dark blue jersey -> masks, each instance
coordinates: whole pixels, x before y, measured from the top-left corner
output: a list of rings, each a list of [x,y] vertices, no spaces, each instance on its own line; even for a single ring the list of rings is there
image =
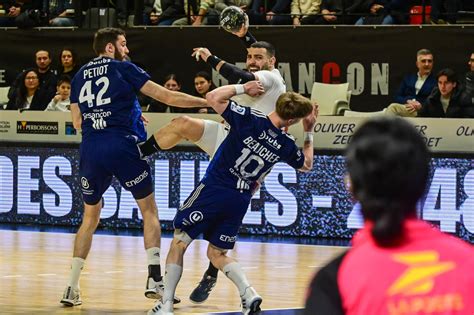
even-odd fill
[[[73,78],[71,90],[71,103],[78,103],[81,110],[83,138],[99,134],[105,134],[109,132],[136,136],[140,142],[146,140],[146,132],[141,117],[141,109],[136,95],[142,87],[150,78],[145,71],[129,62],[124,62],[106,57],[97,57],[82,67]]]
[[[218,149],[214,157],[211,161],[203,178],[202,182],[206,185],[215,185],[242,190],[252,190],[257,181],[261,182],[274,165],[279,162],[285,162],[295,169],[301,168],[304,164],[304,156],[302,152],[296,145],[293,137],[273,125],[269,118],[260,111],[239,105],[231,100],[222,115],[231,127],[230,132]]]

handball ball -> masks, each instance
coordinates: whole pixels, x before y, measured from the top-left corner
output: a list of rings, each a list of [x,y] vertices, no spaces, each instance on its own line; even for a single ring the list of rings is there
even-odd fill
[[[220,17],[220,25],[225,30],[229,32],[238,32],[245,23],[247,23],[246,14],[241,8],[234,6],[229,6],[222,11]]]

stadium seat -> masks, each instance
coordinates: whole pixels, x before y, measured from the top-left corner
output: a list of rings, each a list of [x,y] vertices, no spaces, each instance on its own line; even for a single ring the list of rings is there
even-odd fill
[[[415,25],[419,25],[423,24],[423,6],[419,5],[415,5],[417,6],[413,6],[410,10],[410,24]],[[425,6],[425,11],[424,22],[428,24],[430,20],[431,6]]]
[[[316,102],[319,106],[319,115],[333,116],[336,115],[343,115],[345,110],[348,110],[350,101],[351,93],[349,89],[349,83],[335,84],[327,84],[318,82],[314,82],[311,94],[311,101]]]

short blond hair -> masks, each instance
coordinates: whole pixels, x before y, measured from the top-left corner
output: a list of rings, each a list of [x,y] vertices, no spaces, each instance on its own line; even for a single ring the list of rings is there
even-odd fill
[[[276,113],[284,120],[304,118],[312,112],[313,108],[311,101],[307,98],[297,93],[293,92],[287,92],[282,94],[281,94],[277,101],[276,106]]]

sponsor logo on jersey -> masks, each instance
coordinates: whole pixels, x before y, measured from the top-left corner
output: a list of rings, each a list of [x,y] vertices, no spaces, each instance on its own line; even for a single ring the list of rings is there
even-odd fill
[[[238,114],[243,115],[245,114],[245,107],[243,107],[233,102],[231,104],[231,110]]]
[[[202,221],[204,216],[203,216],[202,212],[198,211],[193,211],[189,216],[189,221],[193,224]]]
[[[83,177],[81,177],[81,185],[84,189],[88,189],[90,187],[88,182],[87,178]]]
[[[259,135],[258,139],[260,140],[264,140],[269,144],[275,148],[280,150],[281,146],[274,137],[271,136],[264,131]],[[268,130],[269,132],[272,130]]]
[[[235,243],[237,238],[237,236],[220,235],[219,239],[224,242],[231,243]]]
[[[391,285],[388,291],[389,296],[397,294],[409,295],[424,294],[428,293],[433,289],[436,277],[455,268],[455,263],[449,261],[447,262],[443,262],[439,261],[439,254],[435,251],[424,251],[420,252],[416,252],[396,254],[392,256],[393,260],[403,264],[408,265],[408,269]]]
[[[398,262],[408,266],[408,267],[394,282],[389,288],[387,292],[388,298],[387,309],[389,315],[430,314],[453,314],[464,313],[466,303],[462,294],[454,289],[446,291],[444,290],[432,292],[436,284],[436,277],[444,274],[456,268],[456,264],[451,261],[440,261],[439,253],[435,251],[422,251],[418,252],[402,253],[392,255],[392,259]],[[438,287],[443,288],[443,284],[439,282]]]
[[[149,174],[146,170],[144,172],[134,179],[129,181],[125,182],[125,185],[128,187],[132,187],[138,184],[144,180]]]

